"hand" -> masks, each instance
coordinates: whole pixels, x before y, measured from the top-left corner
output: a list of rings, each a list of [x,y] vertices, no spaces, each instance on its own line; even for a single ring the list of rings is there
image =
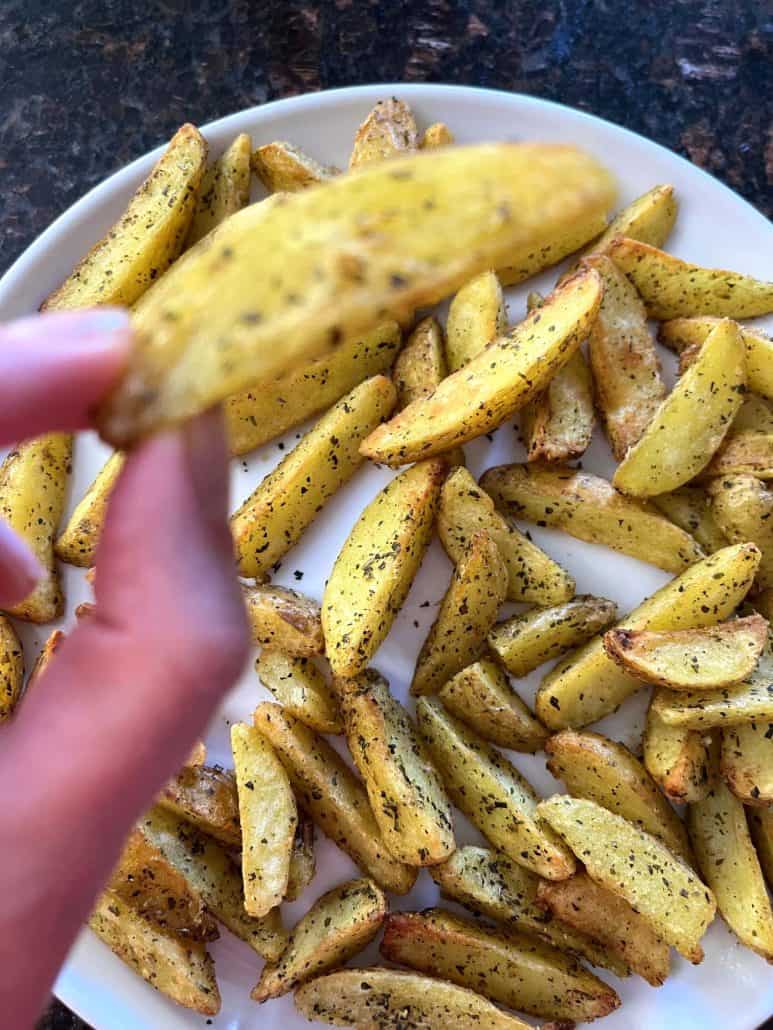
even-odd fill
[[[131,453],[113,493],[97,557],[96,614],[72,631],[37,686],[0,731],[0,1008],[3,1026],[23,1028],[33,1024],[67,951],[110,872],[131,825],[164,782],[181,764],[245,662],[247,647],[246,619],[235,575],[227,516],[228,457],[220,414],[213,411],[177,431],[157,436]],[[0,445],[48,431],[89,428],[90,413],[120,375],[130,343],[128,316],[115,309],[41,315],[0,328],[0,384],[7,384],[0,411]],[[11,605],[30,593],[41,570],[28,548],[0,523],[0,605]]]

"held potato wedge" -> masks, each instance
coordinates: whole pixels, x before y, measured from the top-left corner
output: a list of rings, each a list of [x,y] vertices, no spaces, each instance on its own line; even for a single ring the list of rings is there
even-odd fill
[[[359,445],[372,429],[388,416],[397,401],[392,381],[384,376],[377,376],[361,384],[343,398],[320,420],[261,482],[232,516],[230,521],[239,573],[242,577],[261,579],[268,575],[272,566],[293,547],[327,502],[354,474],[364,460],[359,451]]]
[[[248,586],[241,585],[253,641],[258,644],[280,649],[291,655],[306,657],[324,653],[325,648],[320,607],[316,602],[295,591],[281,586],[265,585]]]
[[[302,190],[330,179],[340,172],[337,168],[321,164],[294,144],[284,141],[275,141],[257,148],[251,156],[251,169],[270,193],[283,192],[290,193]]]
[[[43,303],[42,310],[88,307],[95,305],[115,305],[130,306],[160,277],[180,253],[188,232],[206,166],[207,144],[194,125],[185,124],[177,131],[164,154],[135,194],[122,217],[89,252],[62,284]]]
[[[147,921],[128,904],[108,890],[100,895],[89,918],[88,925],[101,940],[123,961],[152,986],[178,1004],[207,1016],[215,1016],[220,1008],[220,997],[212,960],[200,942],[187,941]]]
[[[773,340],[763,332],[753,327],[738,327],[745,347],[748,387],[755,393],[767,398],[773,399]],[[675,318],[661,324],[659,331],[659,339],[661,343],[681,353],[689,347],[702,345],[721,320],[717,317],[703,315],[690,318]]]
[[[674,726],[704,730],[744,723],[773,722],[773,661],[767,653],[749,678],[740,684],[713,691],[674,691],[658,687],[653,696],[652,704],[655,711],[663,721]]]
[[[474,534],[467,548],[454,568],[451,581],[439,609],[438,614],[420,650],[410,690],[415,695],[435,693],[454,675],[479,657],[507,593],[508,574],[495,543],[488,533],[481,531]]]
[[[331,969],[342,965],[364,948],[377,934],[387,914],[387,901],[380,889],[369,879],[350,880],[329,891],[317,900],[291,931],[287,947],[277,962],[264,967],[260,979],[250,995],[254,1001],[261,1002],[284,995],[299,985]]]
[[[495,272],[488,270],[474,277],[457,292],[450,304],[446,325],[446,354],[449,371],[456,372],[466,364],[498,336],[507,330],[507,312],[501,284]]]
[[[365,668],[386,636],[409,590],[430,540],[446,468],[442,461],[427,461],[416,464],[393,479],[363,511],[337,557],[324,591],[322,618],[328,658],[334,675],[344,678],[355,676]]]
[[[250,186],[250,163],[251,141],[249,135],[242,133],[237,136],[223,154],[208,167],[201,181],[196,206],[185,243],[186,248],[192,246],[230,215],[246,206],[249,202]]]
[[[255,709],[254,718],[256,725],[273,746],[288,773],[299,804],[312,818],[317,826],[367,874],[383,888],[398,894],[406,894],[413,885],[418,872],[393,858],[385,845],[368,800],[366,789],[334,749],[321,737],[274,703],[262,703]]]
[[[722,731],[721,744],[720,771],[732,793],[746,805],[767,805],[773,803],[773,722],[760,721],[730,726]]]
[[[114,452],[104,465],[74,510],[67,524],[56,540],[55,553],[60,560],[79,567],[88,568],[94,564],[98,544],[107,510],[110,495],[125,462],[125,456],[120,452]]]
[[[655,507],[671,521],[693,537],[706,554],[710,554],[728,545],[729,541],[718,525],[713,515],[709,497],[703,489],[693,486],[683,486],[674,491],[656,496],[651,500]]]
[[[231,216],[163,277],[134,313],[135,344],[126,373],[103,406],[98,421],[105,436],[117,447],[209,408],[230,395],[331,352],[339,344],[391,316],[399,320],[418,307],[436,302],[480,270],[494,266],[516,247],[530,246],[553,226],[568,224],[588,205],[606,204],[612,192],[609,175],[584,154],[567,147],[498,144],[493,146],[441,148],[433,153],[399,158],[299,193],[270,198]],[[270,267],[272,275],[255,276],[255,268]]]
[[[494,627],[488,635],[489,646],[510,674],[520,678],[550,659],[558,657],[566,651],[583,643],[615,621],[617,608],[613,602],[588,595],[580,595],[565,603],[551,608],[534,609],[521,615],[515,615]]]
[[[528,461],[560,462],[579,457],[585,452],[591,440],[595,418],[593,399],[593,385],[590,371],[582,352],[577,350],[550,381],[544,391],[522,408],[520,415],[520,426]]]
[[[751,318],[773,312],[773,283],[760,281],[749,276],[726,270],[705,268],[682,260],[649,244],[623,237],[619,237],[610,243],[607,253],[619,268],[626,274],[641,295],[650,317],[661,321],[685,316],[708,315],[723,318]]]
[[[408,104],[393,97],[378,102],[358,128],[349,162],[350,169],[384,160],[418,148],[418,133],[414,116]]]
[[[408,1030],[415,1027],[424,1030],[440,1030],[451,1027],[484,1027],[488,1030],[530,1030],[523,1021],[501,1010],[480,995],[459,986],[412,972],[381,968],[342,969],[317,978],[298,988],[295,993],[295,1006],[307,1019],[341,1027],[359,1027],[371,1030]]]
[[[22,643],[10,619],[0,613],[0,724],[8,719],[12,714],[21,695],[24,681],[24,661]],[[31,675],[30,682],[34,681]]]
[[[667,797],[678,803],[688,803],[700,800],[705,796],[711,784],[711,773],[709,757],[709,739],[704,733],[665,723],[650,704],[643,738],[643,759],[645,767]]]
[[[448,126],[442,122],[437,122],[432,124],[425,130],[419,145],[421,149],[428,149],[448,145],[454,143],[454,137],[452,132]]]
[[[672,185],[658,185],[645,193],[619,212],[613,219],[602,235],[583,252],[585,256],[600,254],[606,254],[612,241],[621,236],[640,241],[654,247],[662,247],[666,242],[675,222],[678,208]]]
[[[630,630],[619,628],[608,631],[604,637],[605,650],[625,671],[646,682],[676,690],[711,690],[740,683],[752,673],[767,641],[768,623],[762,616],[755,614],[744,618],[731,620],[712,627],[677,631]]]
[[[343,733],[343,722],[337,698],[320,671],[308,657],[294,656],[273,648],[264,647],[256,663],[256,671],[263,685],[267,687],[287,711],[318,732],[338,734]]]
[[[756,477],[745,475],[727,475],[714,480],[707,486],[712,502],[712,513],[721,529],[731,542],[752,541],[759,547],[762,555],[757,577],[757,584],[763,591],[773,587],[773,489]]]
[[[760,560],[759,550],[751,543],[727,547],[693,565],[650,597],[618,624],[621,629],[687,629],[713,625],[732,614],[751,586]],[[615,710],[629,696],[641,688],[642,684],[618,667],[605,653],[602,636],[598,636],[563,659],[543,679],[537,695],[535,708],[538,718],[551,729],[578,728],[594,722]]]
[[[503,931],[457,916],[438,907],[420,912],[398,912],[387,917],[381,953],[387,960],[471,989],[497,1003],[541,1018],[589,1021],[608,1014],[620,1005],[620,1001],[615,991],[578,963],[551,946],[514,930]]]
[[[764,807],[747,809],[747,817],[752,838],[755,846],[762,871],[769,887],[773,886],[773,809]]]
[[[714,917],[716,903],[711,891],[704,886],[693,871],[658,839],[590,800],[556,796],[538,805],[538,816],[550,825],[582,860],[589,876],[597,883],[623,898],[645,918],[660,937],[694,963],[701,961],[703,955],[700,940]]]
[[[513,464],[491,468],[481,477],[481,486],[490,494],[499,510],[508,516],[559,529],[581,540],[606,546],[673,573],[680,572],[702,556],[702,551],[691,536],[665,518],[648,504],[622,495],[606,480],[589,472],[534,463],[527,465]]]
[[[217,766],[185,766],[165,785],[156,800],[158,806],[178,816],[228,847],[240,847],[242,838],[239,817],[239,805],[234,774]]]
[[[518,284],[563,260],[566,256],[578,250],[599,234],[603,230],[606,223],[606,210],[597,205],[589,205],[576,219],[571,227],[564,227],[557,231],[546,231],[537,245],[527,252],[521,249],[511,255],[505,266],[496,266],[503,285],[510,286]]]
[[[575,593],[575,582],[565,570],[517,529],[513,521],[504,517],[496,511],[492,500],[464,468],[456,468],[452,472],[443,485],[438,518],[438,532],[441,542],[449,557],[455,564],[459,561],[474,534],[480,531],[486,531],[495,542],[508,573],[507,599],[546,606],[568,601]]]
[[[289,902],[297,900],[313,880],[316,870],[316,860],[314,848],[315,833],[313,820],[302,810],[298,810],[298,820],[291,853],[287,887],[284,900]]]
[[[545,746],[548,755],[547,768],[552,775],[563,782],[572,796],[591,800],[626,819],[660,840],[675,854],[689,864],[692,860],[685,828],[673,808],[663,796],[641,762],[624,746],[596,733],[565,730],[549,738]]]
[[[533,753],[541,749],[548,733],[536,719],[523,701],[508,683],[507,678],[493,661],[483,658],[459,672],[442,687],[437,696],[451,714],[469,726],[485,740],[506,748],[521,752]]]
[[[742,474],[749,474],[765,480],[773,479],[773,433],[750,430],[735,432],[736,425],[734,421],[731,433],[701,475],[708,477]]]
[[[572,856],[551,832],[540,825],[536,817],[538,799],[532,787],[503,755],[467,727],[449,715],[436,699],[421,697],[417,703],[417,718],[420,734],[438,768],[452,802],[471,820],[490,842],[514,861],[548,879],[561,879],[572,874],[575,864]]]
[[[18,646],[18,653],[14,656],[16,638],[8,633],[7,627],[11,625],[4,617],[0,617],[0,696],[5,704],[9,703],[7,699],[15,697],[15,680],[7,678],[16,666],[7,664],[15,657],[21,658],[21,645]],[[61,630],[54,630],[49,636],[37,657],[28,677],[24,690],[25,695],[40,681],[50,662],[67,637]],[[1,714],[4,708],[0,707],[0,721],[5,717]],[[4,645],[6,649],[5,656],[3,650]],[[20,667],[19,675],[23,672]]]
[[[405,709],[392,697],[387,682],[374,670],[367,670],[355,679],[338,682],[349,749],[367,790],[372,810],[384,842],[392,856],[410,866],[433,865],[446,859],[455,847],[452,810],[441,780]]]
[[[698,358],[682,377],[655,413],[640,439],[632,446],[615,472],[612,484],[624,492],[636,496],[650,496],[669,491],[683,485],[700,472],[719,448],[743,400],[746,378],[744,349],[735,323],[727,320],[720,323],[706,341]]]
[[[391,465],[399,465],[437,454],[493,430],[542,390],[557,371],[564,366],[585,337],[597,312],[601,297],[600,279],[593,270],[575,275],[547,298],[543,307],[533,312],[507,334],[496,338],[455,373],[447,377],[429,397],[415,401],[388,422],[374,430],[362,445],[362,450],[369,458]]]

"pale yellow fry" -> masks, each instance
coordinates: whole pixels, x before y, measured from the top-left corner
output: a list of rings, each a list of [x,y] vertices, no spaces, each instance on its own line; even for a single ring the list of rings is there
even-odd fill
[[[246,206],[249,201],[250,187],[250,161],[251,141],[249,135],[242,133],[237,136],[223,154],[208,167],[201,181],[196,207],[185,243],[186,248],[195,244],[217,225],[230,215]]]
[[[749,389],[769,399],[773,399],[773,340],[761,330],[738,326],[746,351],[748,384]],[[659,331],[659,342],[680,352],[693,345],[701,345],[716,327],[720,319],[714,316],[700,315],[701,316],[675,318],[661,324]]]
[[[284,141],[275,141],[257,148],[252,155],[251,168],[269,192],[296,192],[330,179],[340,173],[337,168],[321,164],[294,144]]]

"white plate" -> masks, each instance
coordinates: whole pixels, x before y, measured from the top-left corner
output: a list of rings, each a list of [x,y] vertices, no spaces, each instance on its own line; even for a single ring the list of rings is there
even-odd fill
[[[602,120],[534,98],[462,87],[389,85],[347,89],[290,99],[226,117],[203,130],[217,155],[239,131],[251,133],[255,145],[278,139],[292,140],[325,162],[345,165],[354,130],[376,100],[395,93],[411,103],[421,125],[443,118],[461,143],[512,138],[578,143],[594,153],[618,175],[624,203],[657,183],[674,183],[682,209],[669,247],[681,256],[707,264],[733,268],[768,278],[773,234],[770,223],[729,189],[669,151]],[[58,996],[98,1030],[148,1030],[199,1027],[293,1030],[307,1026],[288,997],[259,1007],[248,999],[261,965],[252,951],[225,932],[213,948],[223,1000],[222,1013],[211,1021],[172,1005],[137,977],[88,932],[83,933],[55,985]],[[667,1030],[751,1030],[773,1012],[773,976],[764,961],[741,947],[717,920],[705,939],[706,960],[696,968],[674,955],[671,979],[657,991],[635,976],[623,982],[600,970],[621,996],[623,1006],[602,1024],[609,1030],[646,1026]],[[120,213],[161,152],[160,148],[109,178],[65,213],[26,251],[0,283],[0,319],[31,312]],[[392,474],[369,466],[328,506],[297,548],[285,558],[275,581],[301,589],[319,600],[333,558],[360,511]],[[628,611],[669,578],[653,567],[554,532],[530,528],[536,540],[575,575],[578,591],[609,596]],[[451,568],[439,545],[434,542],[403,610],[375,662],[404,700],[415,656],[447,584]],[[250,665],[212,726],[207,741],[211,759],[228,763],[228,723],[248,716],[264,692]],[[289,926],[325,890],[356,872],[352,864],[326,840],[318,839],[318,872],[304,900],[285,907]],[[467,447],[469,466],[476,476],[491,464],[524,459],[510,421],[489,442],[484,438]],[[275,441],[233,466],[233,503],[238,503],[282,455]],[[645,699],[644,691],[597,727],[634,748],[638,746]],[[78,499],[100,466],[106,449],[90,435],[78,440],[72,502]],[[513,762],[546,795],[562,788],[544,769],[544,757],[514,755]],[[394,902],[402,910],[435,904],[438,894],[425,872],[410,895]],[[613,467],[607,446],[598,430],[583,466],[606,476]],[[80,570],[65,568],[69,612],[88,594]],[[524,316],[526,288],[507,291],[512,322]],[[28,660],[45,633],[24,628]],[[458,842],[476,842],[479,835],[459,818]],[[549,289],[557,276],[555,271],[529,282],[528,288]],[[518,686],[530,702],[542,670]],[[356,961],[378,961],[375,947]],[[288,447],[297,439],[294,431],[283,440]]]

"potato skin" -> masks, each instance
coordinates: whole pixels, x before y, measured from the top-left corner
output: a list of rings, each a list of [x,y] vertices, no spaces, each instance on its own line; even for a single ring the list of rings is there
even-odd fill
[[[667,797],[678,803],[689,803],[703,799],[710,788],[712,779],[708,740],[704,733],[678,726],[672,726],[664,722],[650,704],[643,739],[643,759],[645,767]]]
[[[612,242],[621,235],[660,248],[667,241],[676,219],[678,208],[673,186],[667,184],[655,186],[618,213],[600,237],[596,240],[583,252],[583,256],[587,256],[607,253]]]
[[[275,648],[263,647],[255,667],[261,681],[272,693],[288,712],[318,732],[322,733],[339,734],[343,732],[343,722],[337,697],[311,658],[291,655]]]
[[[243,584],[242,590],[253,640],[257,644],[280,649],[291,655],[306,657],[322,654],[325,649],[320,607],[316,602],[293,590],[279,586],[261,584],[250,587]]]
[[[216,766],[185,766],[165,785],[156,800],[158,806],[182,818],[226,846],[241,847],[241,832],[235,779],[233,773]]]
[[[298,809],[298,823],[294,837],[289,869],[288,882],[284,900],[288,902],[298,900],[314,878],[316,870],[315,843],[315,828],[310,816],[301,809]]]
[[[746,350],[747,377],[749,389],[766,398],[773,399],[773,341],[766,333],[751,327],[738,327]],[[682,354],[687,347],[700,346],[716,327],[721,319],[711,316],[698,316],[694,317],[677,318],[661,323],[659,330],[659,342]]]
[[[250,191],[250,162],[251,140],[249,135],[242,133],[236,137],[223,154],[208,166],[202,178],[198,193],[197,203],[185,242],[185,248],[191,247],[227,217],[248,204]]]
[[[498,336],[507,330],[507,313],[501,284],[495,272],[488,270],[468,281],[456,294],[450,304],[446,326],[446,358],[450,372],[456,372]]]
[[[377,102],[357,130],[349,163],[350,170],[417,150],[419,142],[416,124],[412,111],[408,104],[393,97]]]
[[[296,192],[325,181],[338,174],[338,169],[320,163],[293,144],[285,141],[275,141],[257,148],[251,156],[251,169],[269,192]]]
[[[773,804],[773,723],[764,720],[725,727],[721,733],[720,772],[732,793],[748,806],[761,806]]]
[[[672,690],[657,688],[653,696],[652,707],[661,719],[670,725],[691,729],[707,730],[742,723],[773,722],[773,659],[769,653],[765,653],[753,673],[743,683],[712,691]]]
[[[731,542],[751,541],[759,547],[762,555],[757,577],[757,586],[764,591],[773,587],[773,490],[762,480],[750,475],[726,475],[711,482],[707,488],[711,498],[713,516],[723,532]]]

